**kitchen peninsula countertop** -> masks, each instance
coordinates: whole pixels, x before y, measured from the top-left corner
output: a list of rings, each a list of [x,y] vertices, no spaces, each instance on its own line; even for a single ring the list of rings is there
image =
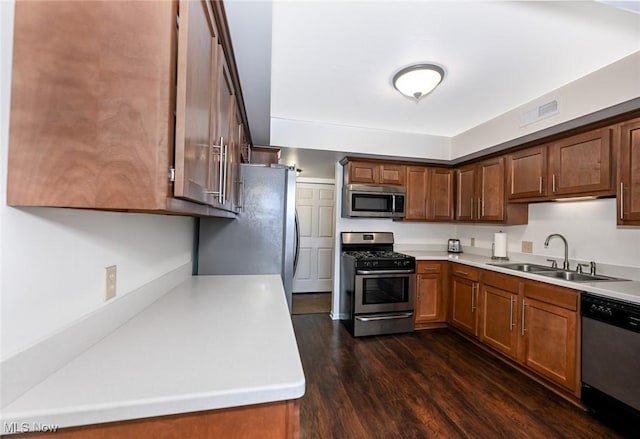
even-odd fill
[[[305,391],[305,379],[280,276],[276,275],[250,276],[195,276],[186,280],[53,374],[2,409],[2,424],[56,425],[60,428],[289,400],[302,397]]]
[[[640,304],[640,281],[609,281],[587,282],[577,282],[567,281],[501,267],[493,264],[500,264],[524,262],[514,259],[507,262],[500,262],[493,260],[489,257],[467,253],[449,253],[445,251],[432,251],[410,250],[398,249],[403,253],[413,256],[418,260],[435,260],[455,262],[483,269],[543,282],[616,299],[624,300],[635,303]]]

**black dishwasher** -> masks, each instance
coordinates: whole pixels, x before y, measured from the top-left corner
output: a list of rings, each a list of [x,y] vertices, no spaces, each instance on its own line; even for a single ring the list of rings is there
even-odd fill
[[[640,304],[585,293],[581,293],[582,348],[581,353],[582,381],[582,401],[596,417],[630,437],[640,437]]]

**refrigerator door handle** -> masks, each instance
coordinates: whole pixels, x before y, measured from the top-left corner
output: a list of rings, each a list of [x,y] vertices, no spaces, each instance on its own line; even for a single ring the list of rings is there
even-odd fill
[[[300,247],[300,230],[298,214],[296,209],[295,213],[295,217],[294,222],[295,226],[294,245],[295,250],[294,253],[294,262],[293,275],[294,277],[297,269]]]

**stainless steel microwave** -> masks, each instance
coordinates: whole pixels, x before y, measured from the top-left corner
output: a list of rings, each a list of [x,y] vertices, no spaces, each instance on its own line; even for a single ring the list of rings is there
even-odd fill
[[[352,184],[343,186],[342,216],[350,218],[355,217],[380,218],[405,218],[405,205],[406,189],[403,187],[387,185],[373,185]]]

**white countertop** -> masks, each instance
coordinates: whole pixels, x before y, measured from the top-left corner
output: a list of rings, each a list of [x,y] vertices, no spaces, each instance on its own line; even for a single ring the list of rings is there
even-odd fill
[[[17,423],[56,425],[66,427],[231,407],[301,398],[305,391],[305,379],[280,276],[274,275],[253,276],[195,276],[188,279],[36,386],[2,409],[2,424]]]
[[[611,281],[589,282],[574,282],[551,278],[531,273],[517,271],[512,269],[505,268],[490,264],[500,263],[493,260],[489,257],[465,253],[453,254],[442,251],[399,250],[406,254],[413,256],[418,260],[445,260],[516,276],[591,293],[611,298],[615,298],[640,304],[640,281]],[[517,263],[522,261],[513,260],[504,263]]]

